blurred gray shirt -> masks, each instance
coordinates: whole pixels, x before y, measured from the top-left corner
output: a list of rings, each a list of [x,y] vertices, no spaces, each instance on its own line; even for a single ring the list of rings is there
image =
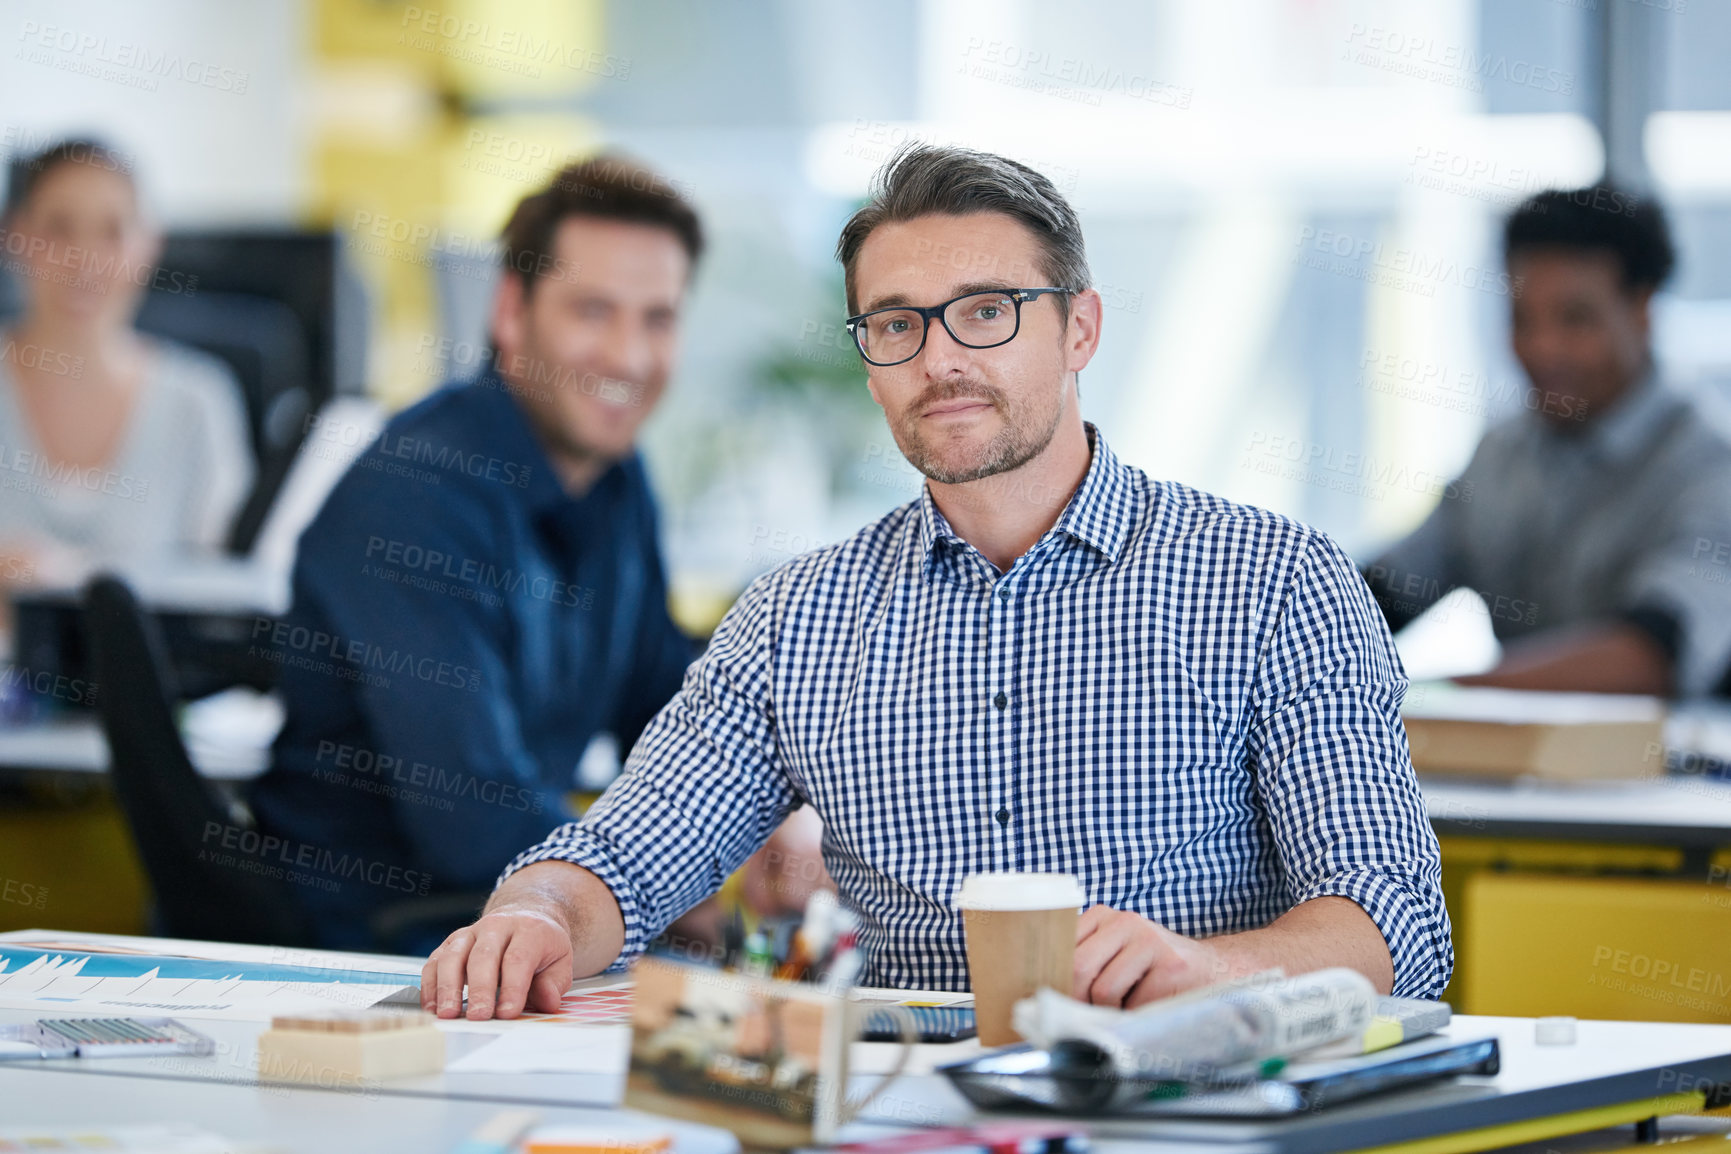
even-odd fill
[[[46,458],[18,401],[17,386],[9,365],[0,361],[0,550],[26,546],[41,554],[72,553],[81,567],[219,550],[229,526],[252,483],[254,465],[238,385],[224,364],[205,354],[173,343],[156,341],[146,378],[115,457],[104,466],[80,468]],[[73,575],[49,571],[39,576],[52,583]]]
[[[1472,587],[1485,599],[1496,636],[1506,642],[1558,626],[1621,619],[1645,630],[1672,656],[1677,694],[1691,697],[1715,691],[1731,667],[1731,439],[1705,417],[1692,400],[1648,378],[1596,418],[1563,430],[1527,411],[1487,431],[1456,485],[1419,528],[1363,570],[1392,628],[1399,629],[1458,586]]]

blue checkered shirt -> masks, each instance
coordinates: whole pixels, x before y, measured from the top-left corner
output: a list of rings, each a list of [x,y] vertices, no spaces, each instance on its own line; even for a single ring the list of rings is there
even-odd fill
[[[1003,574],[953,532],[927,492],[838,545],[803,555],[756,580],[722,621],[707,651],[633,749],[621,776],[587,814],[518,857],[504,873],[553,858],[591,869],[616,895],[626,925],[625,962],[689,907],[716,890],[799,803],[812,804],[824,822],[824,860],[844,899],[860,913],[873,985],[966,990],[965,936],[953,900],[964,875],[987,870],[1060,871],[1078,875],[1090,902],[1137,912],[1181,934],[1203,937],[1262,927],[1296,903],[1331,894],[1355,901],[1389,943],[1398,995],[1437,996],[1454,967],[1437,843],[1427,821],[1397,710],[1407,683],[1380,613],[1348,557],[1324,534],[1281,516],[1225,501],[1122,465],[1094,429],[1091,467],[1054,527]]]

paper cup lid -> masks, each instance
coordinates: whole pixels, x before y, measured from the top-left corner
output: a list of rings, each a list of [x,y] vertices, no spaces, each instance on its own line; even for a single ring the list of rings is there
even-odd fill
[[[956,899],[957,908],[980,910],[1044,910],[1082,907],[1088,899],[1074,874],[999,872],[974,874],[965,878]]]

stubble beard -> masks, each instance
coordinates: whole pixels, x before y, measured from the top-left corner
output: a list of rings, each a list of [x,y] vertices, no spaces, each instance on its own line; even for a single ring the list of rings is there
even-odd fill
[[[905,410],[891,430],[907,462],[930,480],[943,484],[962,484],[1015,470],[1043,452],[1054,438],[1060,419],[1060,406],[1054,406],[1048,418],[1034,412],[1015,410],[1001,391],[979,382],[967,381],[931,387]],[[986,401],[1001,415],[1005,426],[980,449],[975,460],[959,466],[945,465],[943,451],[920,431],[921,413],[934,404],[959,398]]]

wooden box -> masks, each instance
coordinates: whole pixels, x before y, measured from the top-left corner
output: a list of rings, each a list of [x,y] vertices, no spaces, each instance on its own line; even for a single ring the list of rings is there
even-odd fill
[[[375,1012],[321,1017],[277,1017],[258,1042],[258,1070],[261,1080],[303,1083],[328,1088],[352,1087],[386,1079],[440,1072],[445,1064],[445,1041],[431,1015]]]
[[[1657,698],[1602,694],[1548,693],[1481,688],[1417,686],[1402,711],[1415,768],[1421,773],[1506,779],[1522,777],[1569,781],[1629,779],[1655,776],[1664,773],[1664,706]]]

